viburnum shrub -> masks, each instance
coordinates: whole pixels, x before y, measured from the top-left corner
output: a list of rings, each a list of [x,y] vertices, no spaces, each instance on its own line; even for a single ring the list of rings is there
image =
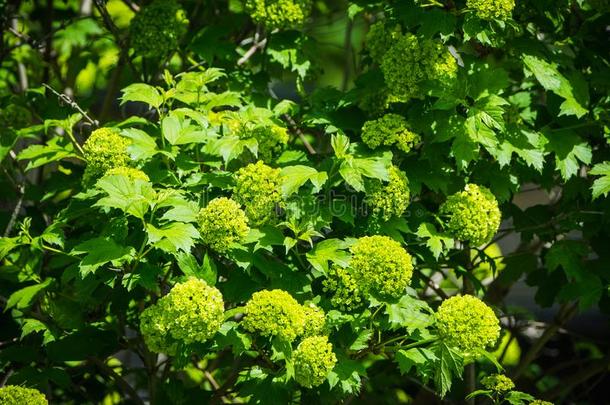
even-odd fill
[[[5,237],[0,238],[0,404],[200,404],[205,403],[302,404],[419,404],[476,402],[502,404],[594,403],[607,381],[610,345],[569,324],[585,309],[601,319],[610,311],[610,199],[610,63],[607,40],[610,16],[606,2],[587,0],[394,0],[92,1],[0,2],[3,33],[0,51],[0,225]]]

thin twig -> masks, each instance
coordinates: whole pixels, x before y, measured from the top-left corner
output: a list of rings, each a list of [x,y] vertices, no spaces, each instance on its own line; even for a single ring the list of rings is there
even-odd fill
[[[56,91],[52,87],[45,83],[42,85],[49,90],[54,94],[62,101],[68,105],[72,108],[78,111],[88,123],[95,127],[99,127],[99,122],[91,118],[75,101],[65,94]]]
[[[23,203],[25,193],[25,189],[24,185],[19,185],[19,191],[20,195],[11,216],[4,233],[4,237],[8,237],[12,231],[15,224]]]
[[[283,114],[282,116],[284,120],[286,120],[303,143],[305,147],[311,155],[313,155],[317,154],[317,152],[307,140],[304,134],[299,127],[292,117],[287,114]]]
[[[265,46],[267,42],[267,38],[264,38],[263,40],[259,42],[255,42],[238,61],[236,65],[240,66],[246,63],[259,49],[263,49]]]
[[[116,383],[118,387],[136,403],[140,405],[144,405],[144,401],[142,400],[134,389],[123,377],[118,374],[110,367],[103,362],[96,358],[90,358],[90,361],[96,365],[102,372],[112,378]]]

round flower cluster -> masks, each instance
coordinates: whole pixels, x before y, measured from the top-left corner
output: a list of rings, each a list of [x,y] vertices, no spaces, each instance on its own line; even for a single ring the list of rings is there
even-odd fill
[[[84,157],[86,160],[87,164],[83,178],[83,183],[87,185],[92,183],[96,180],[104,175],[108,170],[118,167],[127,167],[130,160],[127,150],[129,144],[128,140],[120,136],[116,130],[109,128],[99,128],[91,134],[83,146]]]
[[[410,193],[408,180],[404,172],[400,171],[396,166],[391,166],[389,173],[389,182],[385,185],[379,181],[373,182],[366,196],[366,202],[371,209],[373,216],[382,218],[386,221],[395,216],[400,217],[406,210],[410,202]]]
[[[191,278],[185,282],[176,284],[169,293],[152,306],[146,309],[141,315],[140,328],[148,347],[153,351],[171,354],[175,352],[177,342],[188,344],[204,342],[217,333],[223,321],[224,307],[222,295],[217,289],[208,285],[201,279]]]
[[[282,203],[280,171],[264,164],[261,160],[255,164],[251,164],[239,170],[236,175],[236,185],[234,189],[234,199],[245,207],[245,212],[251,223],[257,226],[263,225],[270,222],[276,216],[277,208]]]
[[[0,405],[45,405],[49,403],[46,398],[39,390],[19,386],[7,385],[0,388]]]
[[[205,208],[201,209],[197,217],[197,221],[200,227],[201,239],[212,249],[220,253],[228,251],[231,245],[239,242],[246,237],[249,232],[246,215],[238,203],[225,197],[220,197],[212,200]]]
[[[145,309],[140,316],[140,329],[147,347],[154,352],[161,353],[165,353],[169,355],[175,355],[177,348],[177,341],[170,336],[169,329],[172,323],[169,313],[170,308],[168,308],[166,300],[160,299],[157,303]]]
[[[162,58],[166,56],[177,48],[180,38],[187,32],[188,21],[185,16],[185,12],[176,1],[170,0],[156,0],[144,7],[137,13],[131,21],[129,29],[131,45],[137,54],[146,57],[151,57]]]
[[[321,385],[326,379],[328,375],[333,369],[338,359],[333,352],[333,347],[326,336],[312,336],[304,339],[299,345],[293,354],[295,375],[295,380],[302,386],[308,388]]]
[[[244,311],[245,315],[244,319],[242,323],[245,329],[251,332],[255,332],[266,337],[271,337],[278,336],[290,341],[303,334],[306,321],[306,317],[303,307],[288,293],[282,290],[276,289],[274,290],[265,290],[256,292],[246,304]]]
[[[373,150],[380,146],[388,146],[395,145],[400,150],[406,153],[410,151],[421,141],[421,137],[408,129],[408,124],[405,118],[396,114],[387,114],[378,119],[365,122],[362,128],[362,141]]]
[[[467,0],[466,5],[469,9],[473,10],[480,19],[489,20],[495,19],[504,20],[511,18],[512,11],[515,6],[515,0]]]
[[[438,309],[436,316],[436,321],[439,332],[442,338],[449,344],[454,346],[463,351],[470,351],[478,349],[484,349],[495,344],[499,336],[500,330],[499,321],[491,308],[474,296],[467,295],[465,296],[454,296],[444,301]]]
[[[401,37],[400,26],[397,26],[393,29],[388,29],[384,21],[378,21],[370,26],[365,39],[367,49],[373,61],[379,64],[381,63],[383,57],[397,39]]]
[[[280,154],[288,142],[289,138],[287,129],[278,125],[264,125],[262,126],[258,126],[248,131],[241,131],[240,138],[253,138],[257,140],[258,146],[258,157],[265,162],[269,162],[276,156]]]
[[[474,245],[479,246],[490,241],[496,233],[500,225],[501,219],[501,213],[496,198],[487,188],[473,184],[467,184],[463,191],[459,192],[448,197],[446,201],[440,208],[440,214],[446,217],[446,227],[449,233],[456,239],[463,241],[469,242]]]
[[[504,375],[500,374],[493,374],[483,378],[481,381],[482,385],[487,389],[500,393],[507,392],[515,388],[514,382],[508,377]]]
[[[343,311],[352,311],[362,306],[364,302],[363,294],[359,287],[358,283],[353,278],[348,269],[343,268],[339,266],[333,265],[330,268],[327,274],[327,278],[323,282],[323,291],[332,295],[331,300],[331,304]]]
[[[412,258],[400,244],[387,236],[376,235],[359,238],[351,248],[352,257],[350,267],[354,279],[359,286],[366,292],[382,299],[393,299],[402,296],[410,282],[413,271]]]
[[[398,38],[384,55],[380,65],[387,86],[391,94],[390,101],[403,102],[407,101],[411,98],[419,96],[420,85],[422,81],[432,79],[445,81],[456,76],[457,70],[457,63],[446,47],[433,40],[421,40],[412,34],[407,34]]]
[[[245,6],[247,11],[255,22],[263,24],[269,29],[298,27],[303,23],[310,13],[312,4],[312,0],[246,0]]]
[[[528,405],[555,405],[551,402],[537,399],[533,401]]]
[[[324,311],[313,303],[303,305],[303,309],[305,318],[305,323],[303,335],[305,337],[325,334],[326,328],[326,317]]]
[[[118,175],[124,176],[128,178],[132,181],[137,179],[142,180],[147,182],[150,181],[149,177],[142,171],[138,169],[127,167],[121,166],[123,167],[117,167],[110,169],[104,174],[105,176]]]

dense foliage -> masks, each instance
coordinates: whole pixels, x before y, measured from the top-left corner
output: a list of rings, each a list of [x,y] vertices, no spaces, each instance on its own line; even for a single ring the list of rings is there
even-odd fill
[[[610,311],[610,114],[608,39],[610,9],[606,0],[360,0],[342,1],[280,0],[53,0],[0,2],[0,190],[0,304],[0,404],[53,404],[348,403],[488,403],[503,404],[596,403],[610,363],[610,345],[567,325],[585,311],[605,318]],[[510,292],[527,288],[537,305],[522,308]],[[553,317],[540,318],[539,308],[552,308]]]

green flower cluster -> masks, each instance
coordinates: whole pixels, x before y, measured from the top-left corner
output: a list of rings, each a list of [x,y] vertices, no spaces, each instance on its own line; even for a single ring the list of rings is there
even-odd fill
[[[533,401],[528,405],[555,405],[551,402],[537,399]]]
[[[39,390],[19,386],[7,385],[0,388],[0,405],[45,405],[49,403],[46,398]]]
[[[150,57],[163,58],[176,49],[182,36],[186,33],[188,24],[184,11],[176,1],[170,0],[156,0],[142,8],[140,12],[135,15],[130,24],[130,38],[131,44],[136,54],[146,57]]]
[[[384,21],[378,21],[370,26],[365,39],[366,47],[373,61],[380,64],[385,53],[390,49],[394,42],[402,36],[400,26],[390,29],[387,27]]]
[[[408,129],[408,124],[405,118],[396,114],[387,114],[380,118],[375,120],[366,121],[362,128],[362,139],[364,143],[372,149],[376,149],[380,146],[390,146],[395,145],[400,150],[406,153],[410,152],[421,140],[421,137]]]
[[[84,158],[86,159],[87,165],[83,177],[83,184],[89,185],[102,176],[109,170],[115,168],[128,166],[130,158],[127,152],[129,141],[118,134],[116,130],[109,128],[99,128],[91,134],[83,146]]]
[[[312,303],[308,303],[310,304],[303,305],[303,309],[305,318],[305,324],[304,329],[303,336],[307,337],[312,336],[321,335],[325,334],[326,330],[326,316],[323,310],[319,307]]]
[[[467,0],[466,5],[469,9],[474,11],[477,16],[481,19],[488,20],[496,19],[501,20],[506,20],[511,18],[512,12],[515,6],[515,0]]]
[[[191,278],[185,282],[176,284],[169,293],[152,306],[147,308],[141,315],[140,328],[148,347],[153,351],[174,354],[178,341],[187,344],[204,342],[217,333],[223,321],[224,309],[223,297],[218,289],[210,286],[204,281],[196,278]]]
[[[258,157],[265,162],[271,162],[275,156],[279,155],[287,144],[289,139],[287,129],[278,125],[264,125],[260,126],[257,126],[248,131],[241,131],[239,136],[244,139],[249,138],[255,138],[258,144]]]
[[[255,164],[251,164],[239,170],[236,175],[236,185],[234,189],[234,198],[237,202],[245,207],[245,212],[248,218],[253,225],[258,226],[266,224],[272,221],[276,216],[277,208],[282,205],[280,170],[266,165],[260,160]]]
[[[278,336],[290,341],[303,334],[306,322],[306,318],[304,309],[290,294],[282,290],[276,289],[274,290],[265,290],[256,292],[246,304],[244,311],[245,315],[244,319],[242,323],[245,329],[253,333],[257,333],[266,337],[271,337]]]
[[[105,172],[104,176],[118,175],[125,176],[131,180],[135,180],[137,179],[142,180],[147,182],[150,181],[149,177],[141,170],[129,167],[121,166],[123,167],[116,167],[109,170]]]
[[[350,264],[353,278],[361,289],[370,294],[383,299],[394,299],[403,295],[411,279],[413,271],[412,258],[400,244],[387,236],[376,235],[359,238],[351,248],[352,258]]]
[[[380,65],[387,86],[390,93],[390,102],[406,102],[411,98],[420,96],[420,85],[423,81],[432,79],[444,82],[456,76],[457,70],[457,63],[447,48],[440,43],[433,40],[423,40],[410,33],[398,37],[382,58]]]
[[[495,344],[499,336],[500,330],[499,321],[491,308],[474,296],[467,295],[463,296],[454,296],[444,301],[438,309],[436,316],[436,321],[439,332],[442,338],[449,344],[454,346],[463,351],[472,351],[478,349],[484,349]]]
[[[487,188],[473,184],[467,184],[463,191],[459,192],[448,197],[446,201],[440,208],[440,214],[446,217],[446,227],[449,233],[456,239],[463,241],[469,242],[474,245],[479,246],[490,241],[496,233],[500,225],[501,219],[501,213],[496,198]]]
[[[339,266],[333,265],[330,268],[323,283],[323,291],[332,295],[331,300],[331,304],[343,311],[351,311],[361,307],[364,303],[364,296],[358,284],[348,270]]]
[[[255,22],[263,24],[270,30],[276,29],[289,28],[301,26],[310,13],[312,5],[312,0],[246,0],[245,6],[247,11]]]
[[[228,251],[231,245],[239,242],[246,237],[250,230],[247,221],[246,215],[238,203],[231,199],[224,197],[220,197],[212,200],[205,208],[201,209],[197,217],[197,221],[200,226],[201,239],[212,249],[220,253]]]
[[[379,181],[372,182],[365,200],[372,212],[373,216],[381,218],[386,221],[395,216],[400,217],[406,210],[410,202],[410,193],[408,180],[405,173],[395,166],[391,166],[389,173],[389,182],[385,185]]]
[[[482,385],[487,389],[500,393],[504,393],[510,391],[515,388],[514,382],[508,377],[504,375],[500,374],[493,374],[483,378],[481,381]]]
[[[333,369],[338,359],[333,352],[333,347],[326,336],[312,336],[304,339],[298,346],[293,355],[295,375],[295,379],[297,383],[304,387],[309,388],[321,385],[326,379],[328,375]]]

